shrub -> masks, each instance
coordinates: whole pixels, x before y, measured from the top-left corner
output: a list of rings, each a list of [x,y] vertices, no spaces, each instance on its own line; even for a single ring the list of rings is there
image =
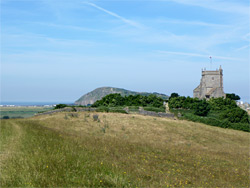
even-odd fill
[[[232,123],[249,123],[248,115],[247,112],[242,109],[238,107],[236,108],[228,109],[222,113],[221,117],[224,118],[229,119],[227,120],[231,122]]]
[[[67,105],[65,104],[57,104],[54,109],[59,109],[67,107]]]
[[[223,128],[228,128],[238,130],[247,131],[245,132],[250,132],[250,128],[249,123],[232,123],[227,120],[228,119],[220,120],[215,118],[207,117],[202,117],[189,113],[185,113],[183,116],[183,118],[191,121],[198,122],[206,124]]]
[[[205,99],[204,100],[197,102],[193,105],[194,113],[196,115],[203,116],[207,116],[208,112],[210,111],[210,107],[208,103],[207,103]]]

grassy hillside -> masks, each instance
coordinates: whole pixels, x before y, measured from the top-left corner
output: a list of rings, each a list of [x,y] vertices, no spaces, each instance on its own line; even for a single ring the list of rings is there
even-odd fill
[[[142,92],[136,92],[123,89],[119,88],[107,87],[100,87],[102,88],[98,88],[84,95],[78,99],[75,103],[77,105],[85,105],[92,104],[98,100],[99,100],[106,96],[107,95],[115,93],[119,93],[123,96],[134,95],[140,95],[147,96],[151,94],[152,94],[152,93]],[[168,96],[163,94],[155,93],[153,93],[154,95],[155,95],[164,99],[168,99]]]
[[[174,120],[137,115],[81,112],[82,113],[62,113],[17,120],[1,120],[1,129],[0,133],[1,145],[1,163],[0,187],[42,187],[84,187],[201,187],[249,187],[249,161],[250,157],[249,150],[250,146],[249,133],[204,125],[187,121]]]

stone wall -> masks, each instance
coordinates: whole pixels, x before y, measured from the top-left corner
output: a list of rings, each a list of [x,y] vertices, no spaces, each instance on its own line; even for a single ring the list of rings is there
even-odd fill
[[[67,108],[59,109],[58,109],[42,113],[39,113],[34,116],[47,115],[52,114],[60,112],[78,112],[89,111],[93,112],[97,110],[97,108],[88,108],[72,107],[65,107]],[[172,118],[176,117],[173,115],[175,114],[169,113],[158,112],[146,111],[141,107],[140,107],[138,112],[137,113],[142,115],[158,117],[163,117]],[[130,112],[127,107],[126,109],[124,109],[129,115],[130,113]]]
[[[148,116],[161,117],[174,118],[175,117],[174,114],[170,113],[166,113],[160,112],[156,113],[158,112],[146,111],[142,108],[140,106],[139,110],[139,114]]]
[[[90,111],[96,111],[96,108],[88,108],[72,107],[65,107],[67,108],[58,109],[46,112],[40,113],[38,113],[34,116],[45,115],[52,114],[60,112],[75,112]]]

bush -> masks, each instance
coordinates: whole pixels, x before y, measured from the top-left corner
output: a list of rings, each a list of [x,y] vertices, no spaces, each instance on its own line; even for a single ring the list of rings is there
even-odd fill
[[[205,100],[200,100],[196,98],[184,97],[174,97],[169,100],[169,105],[171,112],[173,112],[177,115],[178,111],[185,115],[183,118],[188,120],[195,121],[211,125],[225,128],[229,128],[246,131],[250,132],[249,123],[249,118],[247,112],[238,107],[235,101],[229,98],[223,99],[225,98],[212,98],[207,101]],[[210,117],[204,117],[208,115]],[[209,113],[210,111],[211,109],[211,113]]]
[[[228,109],[221,114],[221,117],[224,118],[228,119],[229,122],[234,123],[249,123],[248,115],[247,112],[242,109],[238,107],[239,108],[236,108]]]
[[[228,119],[220,120],[215,118],[207,117],[202,117],[189,113],[185,113],[183,116],[183,118],[191,121],[198,122],[206,124],[223,128],[228,128],[238,130],[247,131],[245,132],[250,132],[250,128],[249,123],[232,123],[227,120]]]
[[[57,104],[54,109],[59,109],[67,107],[67,105],[65,104]]]
[[[193,105],[194,113],[196,115],[203,116],[207,116],[208,112],[210,111],[210,107],[208,103],[207,103],[205,99],[204,100],[197,102]]]

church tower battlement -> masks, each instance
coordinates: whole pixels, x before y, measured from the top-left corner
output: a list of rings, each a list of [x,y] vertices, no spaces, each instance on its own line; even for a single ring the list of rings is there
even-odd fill
[[[206,69],[202,70],[202,77],[199,86],[193,90],[193,97],[196,98],[202,99],[206,98],[207,99],[212,98],[225,97],[226,96],[223,90],[223,71],[221,67],[220,66],[219,70],[207,71]]]

